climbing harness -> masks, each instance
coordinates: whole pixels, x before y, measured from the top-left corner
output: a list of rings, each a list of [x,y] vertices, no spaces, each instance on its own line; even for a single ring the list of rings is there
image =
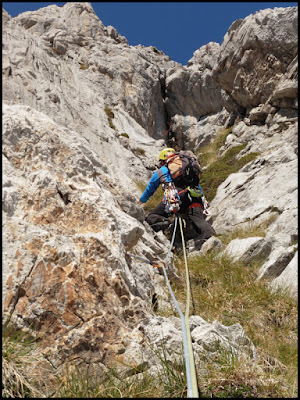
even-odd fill
[[[187,398],[199,398],[197,383],[195,364],[193,353],[192,343],[190,330],[189,325],[190,294],[190,289],[189,274],[186,255],[184,238],[182,226],[182,221],[179,216],[175,215],[175,221],[173,233],[169,250],[164,260],[165,261],[160,261],[161,265],[159,265],[163,270],[166,282],[175,306],[179,314],[181,321],[183,337],[183,344],[185,361],[187,382]],[[178,218],[179,220],[183,250],[186,272],[186,280],[187,296],[186,305],[185,316],[184,316],[172,290],[168,277],[166,270],[166,264],[170,254],[175,238]],[[125,253],[154,266],[159,266],[150,261],[134,255],[130,253]]]
[[[181,202],[180,197],[176,188],[173,182],[168,182],[170,183],[163,183],[162,186],[164,191],[164,195],[163,202],[165,205],[165,211],[168,213],[172,212],[175,213],[179,211],[180,206]]]
[[[196,207],[200,205],[200,207],[204,209],[203,213],[208,216],[209,214],[210,216],[210,211],[208,210],[209,206],[209,204],[206,199],[204,195],[204,193],[199,183],[197,186],[192,188],[190,187],[187,188],[189,193],[189,196],[191,196],[191,198],[196,197],[200,197],[203,205],[203,208],[199,203],[193,203],[195,204],[194,207]],[[195,205],[197,204],[197,206]]]

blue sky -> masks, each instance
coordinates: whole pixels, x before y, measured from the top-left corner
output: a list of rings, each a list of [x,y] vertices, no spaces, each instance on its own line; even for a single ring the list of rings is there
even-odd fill
[[[185,65],[192,56],[195,50],[211,41],[221,44],[226,33],[232,23],[237,19],[243,19],[249,15],[266,8],[298,6],[298,2],[91,2],[95,12],[105,26],[112,25],[121,35],[125,36],[129,44],[133,46],[140,44],[146,46],[153,46],[162,51],[173,60]],[[53,4],[62,6],[66,2],[2,2],[2,7],[13,17],[24,11],[32,11]]]

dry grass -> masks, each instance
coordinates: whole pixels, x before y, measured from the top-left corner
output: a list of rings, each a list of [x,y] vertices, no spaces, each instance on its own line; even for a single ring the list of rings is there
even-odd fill
[[[265,281],[255,282],[261,262],[246,264],[242,262],[233,262],[229,256],[217,257],[215,253],[203,257],[197,257],[189,259],[189,266],[193,304],[195,309],[195,314],[200,316],[210,323],[216,320],[225,325],[240,323],[248,336],[256,347],[258,354],[258,361],[257,365],[242,364],[229,371],[224,362],[220,361],[221,368],[216,368],[215,364],[210,366],[210,372],[206,377],[206,383],[202,389],[208,397],[296,397],[298,384],[297,377],[297,340],[298,312],[297,301],[291,298],[281,291],[271,293]],[[185,303],[185,288],[177,285],[175,289],[176,298]],[[180,271],[184,274],[184,266],[181,260],[178,265]]]
[[[28,333],[16,330],[16,329],[8,323],[3,325],[2,330],[2,398],[12,398],[45,397],[39,388],[37,383],[30,374],[26,371],[26,367],[31,365],[36,359],[31,355],[35,347],[35,340]]]
[[[217,135],[212,142],[204,146],[197,152],[197,156],[200,161],[200,163],[202,167],[206,167],[208,166],[218,158],[218,154],[221,147],[225,144],[226,138],[232,131],[233,127],[229,127],[231,128],[224,128],[219,131]]]
[[[212,142],[202,147],[197,154],[200,164],[203,169],[203,171],[200,182],[208,201],[212,201],[216,194],[218,188],[221,183],[224,182],[229,175],[238,171],[245,165],[256,158],[260,153],[251,153],[237,160],[237,156],[246,146],[247,143],[233,147],[228,150],[220,158],[219,153],[220,148],[224,145],[226,138],[232,131],[232,128],[221,129]]]
[[[239,228],[234,229],[233,231],[218,235],[218,237],[225,246],[231,241],[235,239],[241,239],[249,237],[265,237],[267,228],[278,218],[279,214],[274,213],[270,215],[267,219],[262,222],[249,221],[247,224]]]
[[[131,376],[119,367],[111,367],[108,372],[100,376],[94,376],[90,374],[88,370],[84,371],[75,366],[67,366],[62,376],[58,380],[58,387],[55,393],[55,398],[147,398],[152,397],[161,398],[165,397],[180,398],[186,397],[186,380],[183,353],[179,359],[175,359],[171,362],[167,361],[167,353],[165,348],[154,348],[153,346],[149,348],[155,356],[157,364],[159,367],[157,374],[153,375],[142,369],[131,367],[132,372]]]

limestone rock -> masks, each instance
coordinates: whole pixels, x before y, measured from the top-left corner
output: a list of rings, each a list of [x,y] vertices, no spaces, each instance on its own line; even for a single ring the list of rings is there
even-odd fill
[[[208,144],[216,137],[218,132],[226,126],[231,116],[229,112],[224,107],[222,110],[200,118],[200,119],[188,115],[182,116],[184,115],[175,114],[171,119],[172,131],[174,135],[174,143],[168,144],[178,149],[182,149],[190,150],[194,152],[200,152],[202,146]],[[200,154],[200,163],[201,161],[201,152]]]
[[[297,53],[298,42],[297,15],[297,7],[277,8],[271,9],[265,9],[250,15],[242,20],[238,20],[233,23],[224,37],[217,62],[213,71],[213,76],[219,84],[237,103],[245,109],[255,107],[266,102],[273,92],[288,67],[293,61]]]
[[[214,42],[210,42],[196,51],[193,57],[189,62],[187,67],[180,66],[168,69],[166,75],[166,96],[167,94],[166,104],[167,112],[171,117],[177,114],[184,116],[188,115],[198,119],[203,116],[221,111],[226,101],[230,102],[230,100],[224,91],[220,87],[212,76],[212,66],[215,65],[220,49],[220,45]]]
[[[212,70],[216,63],[220,52],[220,46],[218,43],[214,42],[210,42],[195,51],[192,58],[188,61],[187,66],[189,69],[194,70],[204,71],[207,69]]]
[[[3,54],[9,81],[3,84],[3,98],[13,102],[18,102],[25,98],[27,104],[41,111],[48,107],[48,115],[58,122],[77,130],[82,125],[99,135],[99,119],[103,124],[106,119],[100,116],[106,105],[112,108],[118,105],[140,124],[151,136],[160,137],[165,127],[161,77],[164,73],[164,66],[176,65],[169,57],[154,52],[152,48],[130,47],[112,27],[105,27],[95,14],[90,3],[75,3],[67,3],[61,7],[54,5],[43,8],[35,12],[25,12],[12,19],[3,19]],[[48,106],[48,95],[61,99]],[[105,93],[105,96],[98,96],[98,93]],[[74,126],[74,116],[78,122]],[[11,35],[12,30],[15,34]]]
[[[247,164],[237,173],[231,175],[219,186],[217,194],[211,203],[210,211],[214,229],[219,233],[233,230],[237,227],[247,228],[249,220],[256,224],[262,223],[266,224],[265,240],[271,245],[272,254],[278,254],[271,263],[275,265],[278,261],[284,270],[283,264],[279,261],[281,252],[290,254],[289,246],[298,238],[297,227],[298,214],[297,197],[297,146],[296,142],[297,120],[288,110],[281,110],[275,113],[270,109],[270,124],[261,126],[255,124],[247,127],[244,120],[235,125],[232,131],[234,136],[232,141],[227,141],[220,151],[221,155],[234,145],[247,142],[246,148],[236,157],[240,158],[254,151],[259,154],[255,160]],[[290,259],[286,259],[285,267]],[[268,266],[266,261],[264,268]]]
[[[220,251],[223,247],[221,240],[214,236],[213,236],[207,240],[202,246],[199,253],[204,256],[212,252],[213,251]]]
[[[257,279],[268,278],[272,277],[275,278],[279,276],[287,267],[290,262],[294,256],[294,248],[295,247],[291,246],[287,248],[281,247],[277,247],[270,255],[259,271],[259,275]]]
[[[132,337],[137,339],[128,342],[129,345],[120,359],[125,365],[140,369],[147,370],[151,373],[156,374],[160,372],[161,364],[157,358],[157,352],[168,362],[173,363],[177,357],[183,356],[182,344],[183,340],[180,318],[174,317],[166,318],[164,317],[158,317],[154,318],[150,318],[137,326],[132,333]],[[246,336],[244,331],[240,324],[235,324],[231,326],[225,326],[215,321],[212,324],[208,323],[202,318],[198,316],[190,316],[189,321],[191,334],[195,356],[196,365],[200,366],[208,360],[212,361],[221,348],[238,357],[243,356],[249,357],[252,359],[256,359],[256,350],[250,339]]]
[[[3,300],[4,314],[12,311],[12,319],[20,328],[34,324],[41,335],[47,334],[44,342],[45,350],[54,364],[60,365],[64,360],[79,355],[86,362],[92,350],[94,357],[108,361],[117,351],[116,343],[120,342],[123,334],[130,331],[131,327],[142,315],[146,315],[152,307],[151,295],[163,282],[156,279],[157,272],[149,265],[126,260],[125,254],[129,250],[139,253],[144,250],[142,242],[148,243],[148,257],[157,258],[157,254],[166,253],[166,243],[155,241],[138,220],[123,212],[116,201],[117,195],[111,187],[113,180],[107,173],[108,168],[89,147],[87,140],[76,132],[58,125],[47,116],[26,106],[4,106],[3,129],[3,223],[5,227],[3,238]],[[103,334],[106,338],[104,348],[102,338]],[[71,339],[74,346],[66,345]]]
[[[298,298],[298,253],[297,251],[293,258],[281,274],[273,280],[270,284],[272,290],[283,289],[288,291],[293,297]]]
[[[274,239],[278,234],[278,241],[281,241],[280,228],[275,233],[275,226],[278,227],[278,222],[282,220],[281,229],[285,232],[290,231],[290,235],[286,237],[285,242],[290,242],[292,235],[296,234],[297,196],[297,169],[296,136],[297,124],[292,124],[282,132],[278,132],[276,127],[261,129],[257,127],[246,127],[242,125],[243,130],[238,133],[239,123],[233,131],[241,142],[248,141],[247,147],[240,153],[239,158],[251,152],[259,153],[257,159],[244,166],[238,173],[232,174],[219,186],[217,193],[211,204],[211,216],[213,220],[213,225],[217,233],[221,233],[227,230],[232,230],[236,227],[244,224],[248,221],[254,221],[264,216],[268,220],[270,210],[279,211],[280,215],[276,224],[269,225]],[[222,150],[227,151],[229,146]]]
[[[258,259],[267,257],[271,251],[271,243],[263,238],[261,237],[251,237],[243,239],[236,239],[232,240],[220,254],[220,256],[223,254],[227,254],[233,257],[234,260],[243,260],[249,263],[255,259]]]
[[[114,27],[104,25],[94,13],[91,3],[70,2],[60,7],[54,4],[34,12],[23,13],[13,18],[2,10],[3,132],[3,270],[2,275],[3,315],[12,312],[12,322],[21,328],[29,328],[33,323],[43,338],[41,350],[55,368],[62,368],[65,362],[73,360],[103,368],[118,357],[149,371],[155,367],[154,359],[145,346],[145,338],[155,346],[161,346],[167,338],[168,351],[181,351],[181,328],[179,319],[153,316],[152,307],[153,295],[158,294],[164,305],[170,303],[161,271],[130,256],[128,252],[152,260],[164,260],[171,242],[160,232],[155,234],[144,221],[144,210],[136,203],[141,194],[139,184],[148,181],[156,167],[157,155],[165,143],[163,133],[170,122],[179,148],[201,151],[201,146],[210,142],[222,127],[234,126],[219,155],[241,142],[246,144],[237,159],[256,151],[259,156],[221,184],[210,208],[214,227],[219,234],[254,222],[270,222],[264,239],[248,240],[241,256],[258,256],[271,250],[272,258],[280,245],[286,255],[297,238],[297,116],[296,86],[297,72],[296,8],[266,10],[233,24],[221,46],[211,42],[197,50],[185,68],[151,46],[130,46]],[[211,358],[220,344],[237,353],[245,352],[255,359],[255,349],[239,325],[224,327],[216,322],[209,324],[197,315],[190,318],[195,358]],[[279,285],[290,285],[296,270],[294,258],[274,281]],[[171,255],[167,267],[169,276],[177,279]]]
[[[191,331],[191,335],[194,342],[195,343],[208,352],[208,357],[212,358],[213,354],[219,352],[220,347],[225,349],[235,355],[240,355],[244,352],[252,358],[256,358],[256,351],[254,346],[250,339],[246,336],[244,331],[240,324],[235,324],[231,326],[225,326],[216,321],[211,324],[206,324],[196,328]]]

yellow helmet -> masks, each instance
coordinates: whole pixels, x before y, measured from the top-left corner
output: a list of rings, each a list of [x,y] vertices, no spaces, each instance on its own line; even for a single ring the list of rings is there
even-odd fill
[[[162,150],[159,155],[159,160],[161,160],[165,161],[168,157],[169,154],[167,153],[175,153],[175,150],[172,148],[166,148]]]

